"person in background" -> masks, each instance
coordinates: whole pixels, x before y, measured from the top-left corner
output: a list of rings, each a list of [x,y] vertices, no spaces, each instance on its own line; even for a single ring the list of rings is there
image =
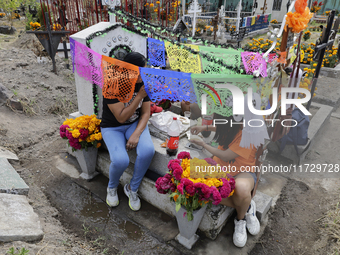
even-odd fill
[[[141,205],[137,192],[141,182],[150,164],[155,152],[147,124],[150,117],[150,100],[145,90],[143,82],[139,75],[132,99],[127,103],[123,103],[116,99],[109,99],[103,98],[103,112],[101,124],[101,130],[104,141],[108,149],[110,156],[109,183],[107,189],[106,203],[111,207],[118,206],[119,202],[117,191],[119,180],[124,171],[128,168],[130,160],[127,152],[136,149],[137,155],[135,163],[133,176],[129,184],[124,185],[124,192],[129,199],[129,205],[132,210],[136,211],[140,209]],[[132,52],[126,55],[123,61],[141,67],[146,67],[146,59],[140,53]]]
[[[253,146],[246,148],[240,147],[240,144],[242,136],[242,125],[234,125],[230,128],[230,124],[221,125],[209,126],[198,126],[191,128],[191,133],[196,135],[203,131],[209,131],[216,132],[215,139],[219,146],[215,148],[198,139],[192,139],[189,141],[201,146],[212,154],[215,161],[222,166],[233,167],[237,171],[229,173],[235,178],[235,193],[231,197],[222,199],[221,205],[222,204],[236,209],[237,215],[234,220],[235,228],[233,236],[233,241],[236,247],[244,247],[247,240],[247,229],[250,234],[257,235],[260,230],[260,224],[256,216],[256,205],[252,197],[252,191],[254,188],[258,178],[254,172],[242,172],[244,167],[249,166],[250,168],[256,165],[256,155],[257,149]],[[214,119],[226,119],[230,123],[233,116],[227,118],[219,115],[215,114]],[[237,121],[233,120],[234,124]]]

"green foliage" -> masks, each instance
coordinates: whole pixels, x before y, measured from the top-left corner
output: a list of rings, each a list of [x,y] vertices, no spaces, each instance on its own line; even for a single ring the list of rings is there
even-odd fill
[[[42,3],[42,9],[40,6],[37,8],[37,12],[38,22],[40,22],[41,25],[44,26],[44,14],[42,13],[48,12],[48,8],[46,4],[44,3]]]
[[[6,253],[10,255],[28,255],[29,251],[30,250],[26,250],[25,248],[23,248],[19,251],[17,252],[15,248],[13,247],[11,247]]]
[[[14,14],[13,12],[19,8],[20,4],[18,0],[0,0],[0,5],[2,9],[3,9],[7,16],[9,21],[11,22],[11,25],[13,25],[13,20]]]

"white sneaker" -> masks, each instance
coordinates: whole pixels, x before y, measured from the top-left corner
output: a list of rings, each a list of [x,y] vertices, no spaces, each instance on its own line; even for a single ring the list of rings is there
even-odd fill
[[[250,208],[249,210],[246,214],[246,226],[248,230],[251,235],[257,235],[260,231],[260,224],[256,216],[256,205],[254,201],[252,199],[251,201]]]
[[[138,211],[140,208],[141,207],[141,203],[136,190],[136,192],[131,191],[128,187],[128,185],[127,183],[124,187],[124,192],[129,199],[129,205],[132,211]]]
[[[119,188],[112,188],[114,189],[107,188],[107,192],[106,203],[111,207],[113,207],[118,206],[119,202],[118,194],[117,193],[117,189]]]
[[[240,248],[244,247],[247,241],[246,221],[247,220],[239,220],[239,221],[235,218],[234,220],[235,228],[233,236],[233,241],[234,245]]]

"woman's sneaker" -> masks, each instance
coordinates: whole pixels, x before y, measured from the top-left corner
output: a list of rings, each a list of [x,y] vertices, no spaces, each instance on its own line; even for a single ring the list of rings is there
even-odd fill
[[[141,203],[136,190],[136,192],[131,191],[128,187],[130,185],[126,184],[124,187],[124,192],[129,199],[129,205],[132,211],[138,211],[140,209],[141,205]]]
[[[233,236],[233,241],[234,245],[240,248],[244,247],[247,241],[246,221],[247,220],[238,220],[235,218],[234,220],[235,228]]]
[[[260,231],[260,224],[256,216],[256,205],[254,201],[252,199],[251,201],[250,207],[246,215],[246,226],[248,230],[248,232],[252,235],[257,235]]]
[[[106,203],[111,207],[113,207],[118,206],[119,202],[118,194],[117,193],[117,189],[119,188],[111,188],[113,189],[107,188],[107,192]]]

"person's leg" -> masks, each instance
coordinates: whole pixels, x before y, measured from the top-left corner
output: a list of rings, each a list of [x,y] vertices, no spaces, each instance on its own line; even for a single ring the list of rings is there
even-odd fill
[[[126,146],[125,131],[126,127],[124,125],[119,127],[111,128],[102,128],[101,130],[103,139],[109,151],[110,157],[111,162],[109,172],[109,182],[108,186],[110,189],[118,187],[120,178],[123,173],[129,165],[129,158],[126,150]]]
[[[238,216],[234,220],[235,228],[233,236],[233,241],[236,247],[244,247],[247,241],[247,234],[246,227],[249,231],[248,224],[248,217],[246,218],[247,212],[251,203],[251,192],[254,187],[254,180],[253,176],[249,173],[239,173],[235,179],[235,191],[234,195],[228,198],[222,200],[222,204],[228,206],[235,208]],[[251,228],[254,229],[254,227]]]
[[[237,213],[237,219],[240,220],[244,218],[247,211],[249,207],[251,200],[251,191],[253,190],[254,186],[254,179],[252,175],[248,173],[239,173],[235,179],[235,193],[231,197],[223,199],[222,200],[221,204],[231,207],[236,209]]]
[[[155,152],[154,146],[149,132],[148,126],[147,125],[140,137],[139,140],[138,144],[136,148],[137,156],[134,168],[134,173],[132,178],[130,182],[130,186],[131,190],[135,192],[137,191],[142,180],[150,164]],[[139,122],[136,122],[131,125],[131,127],[127,130],[126,135],[126,136],[127,141],[136,128],[138,123]]]

